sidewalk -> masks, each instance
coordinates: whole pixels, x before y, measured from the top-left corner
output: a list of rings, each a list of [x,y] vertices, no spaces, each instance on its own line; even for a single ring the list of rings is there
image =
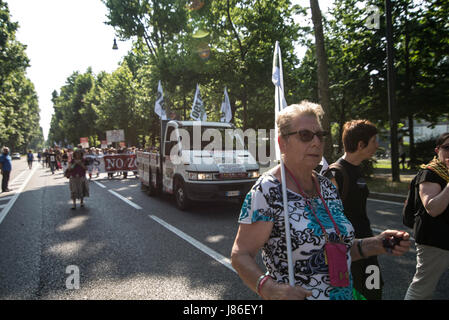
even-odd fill
[[[389,201],[401,203],[404,203],[406,199],[406,195],[396,194],[388,193],[384,193],[374,192],[370,191],[369,195],[369,199],[375,199]]]
[[[408,190],[408,186],[410,182],[415,176],[418,172],[414,170],[400,170],[400,181],[407,186],[406,191],[402,192],[393,193],[374,191],[370,191],[370,198],[391,201],[404,203],[406,199]],[[391,182],[392,174],[390,169],[384,169],[376,168],[374,170],[373,179],[382,179]]]

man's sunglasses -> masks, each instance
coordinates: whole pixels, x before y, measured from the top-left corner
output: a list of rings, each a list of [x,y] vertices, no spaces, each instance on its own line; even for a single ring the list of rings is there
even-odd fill
[[[316,135],[321,142],[323,139],[323,137],[327,136],[329,133],[325,131],[321,131],[313,132],[309,130],[305,129],[306,130],[301,130],[293,132],[288,133],[283,136],[288,136],[298,134],[299,137],[302,142],[308,142],[312,141],[315,135]]]
[[[442,145],[438,147],[446,151],[449,151],[449,144],[445,145]]]

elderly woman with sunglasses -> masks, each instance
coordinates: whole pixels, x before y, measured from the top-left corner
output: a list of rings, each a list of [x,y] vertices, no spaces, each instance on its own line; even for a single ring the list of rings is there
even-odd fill
[[[389,229],[378,236],[362,239],[355,239],[354,230],[348,219],[344,216],[342,204],[335,187],[328,179],[316,173],[314,169],[319,163],[323,155],[324,137],[328,134],[322,130],[320,119],[323,114],[321,106],[303,100],[299,105],[292,105],[282,110],[276,120],[279,132],[278,141],[284,164],[286,181],[282,181],[280,165],[261,176],[245,198],[239,217],[239,227],[232,250],[231,258],[232,264],[245,284],[264,299],[353,299],[352,279],[350,272],[351,261],[374,255],[384,254],[388,251],[383,245],[383,238],[399,239],[389,251],[394,255],[401,255],[408,251],[410,245],[408,233]],[[286,183],[287,191],[289,219],[295,286],[289,286],[286,240],[281,183]],[[262,247],[262,261],[268,272],[262,272],[255,259],[258,252]]]

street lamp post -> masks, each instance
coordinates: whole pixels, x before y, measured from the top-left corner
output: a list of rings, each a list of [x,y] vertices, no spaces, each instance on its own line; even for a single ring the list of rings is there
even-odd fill
[[[400,181],[399,168],[398,146],[397,123],[397,111],[395,95],[395,84],[394,59],[392,29],[392,23],[391,0],[385,0],[386,24],[386,36],[387,44],[386,48],[387,54],[387,74],[388,96],[389,117],[390,127],[391,158],[392,180],[398,182]]]

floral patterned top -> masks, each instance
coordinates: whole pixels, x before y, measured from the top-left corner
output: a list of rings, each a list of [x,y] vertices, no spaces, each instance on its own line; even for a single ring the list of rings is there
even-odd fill
[[[302,196],[287,189],[292,250],[295,280],[296,284],[312,292],[312,296],[307,299],[328,300],[351,300],[353,295],[352,283],[352,277],[350,274],[350,285],[346,287],[334,287],[330,285],[330,279],[324,253],[325,237],[319,224]],[[273,222],[273,228],[269,238],[262,250],[262,256],[265,267],[272,278],[279,282],[288,283],[288,268],[281,183],[272,174],[263,174],[246,196],[238,219],[239,223],[250,224],[259,221]],[[347,259],[348,269],[350,272],[351,258],[350,251],[355,237],[353,226],[343,214],[343,206],[334,185],[325,177],[318,175],[317,177],[321,194],[327,205],[340,231],[343,241],[347,248]],[[338,237],[333,224],[320,198],[316,197],[311,200],[315,212],[325,229],[331,240]]]

